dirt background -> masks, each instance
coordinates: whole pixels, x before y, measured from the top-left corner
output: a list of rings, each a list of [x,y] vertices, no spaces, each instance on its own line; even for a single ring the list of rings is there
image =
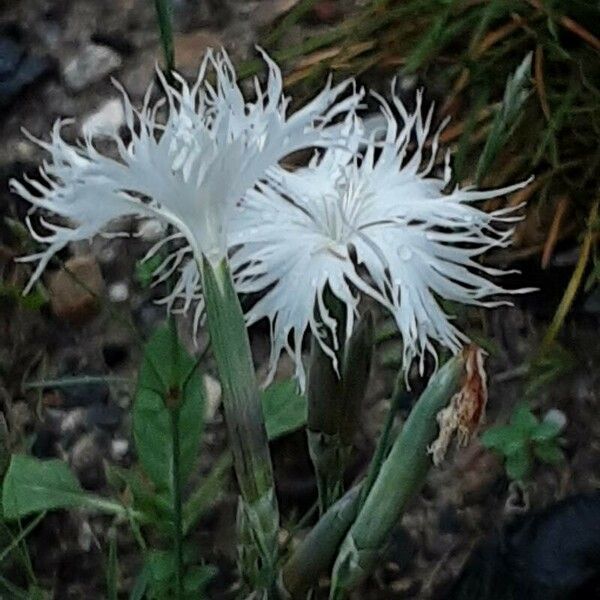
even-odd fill
[[[107,491],[104,462],[127,466],[135,461],[129,412],[133,389],[126,383],[80,386],[68,389],[28,388],[24,382],[70,375],[107,375],[134,379],[140,357],[139,340],[164,319],[164,310],[153,303],[161,290],[151,290],[130,279],[137,261],[152,242],[152,230],[132,241],[97,241],[68,249],[60,259],[87,254],[81,276],[106,299],[100,308],[83,306],[82,324],[73,325],[73,286],[50,269],[43,281],[55,296],[64,295],[66,308],[53,304],[33,311],[4,295],[0,307],[0,389],[11,451],[28,449],[39,458],[59,457],[68,461],[85,488],[102,494]],[[567,461],[560,468],[537,464],[534,477],[525,490],[509,486],[500,461],[475,442],[464,451],[452,452],[442,467],[433,470],[426,485],[407,514],[381,567],[355,598],[440,598],[476,543],[525,509],[542,507],[571,494],[600,488],[600,426],[596,362],[599,302],[590,294],[579,299],[563,333],[563,342],[578,358],[574,369],[530,398],[538,415],[555,408],[566,415],[565,446]],[[67,1],[25,0],[0,5],[0,34],[6,59],[0,85],[0,214],[21,222],[28,208],[8,192],[8,178],[34,172],[44,153],[21,133],[21,127],[44,139],[56,118],[70,117],[74,122],[63,131],[67,139],[74,140],[90,117],[101,112],[103,123],[119,123],[119,92],[109,82],[112,76],[122,83],[136,104],[140,102],[161,57],[153,3],[146,0]],[[490,391],[488,423],[505,422],[515,404],[523,398],[528,361],[532,358],[576,260],[576,245],[560,245],[550,268],[542,272],[535,260],[520,264],[528,284],[541,289],[515,306],[487,312],[468,311],[460,317],[469,332],[486,339],[492,350],[489,357]],[[74,511],[50,514],[28,539],[33,568],[45,588],[61,600],[105,597],[103,569],[109,520]],[[177,63],[181,72],[192,76],[206,47],[224,45],[237,62],[252,56],[260,36],[294,2],[279,0],[202,2],[174,1]],[[203,520],[195,535],[206,559],[221,569],[210,593],[213,598],[230,598],[235,588],[234,535],[235,492],[232,484],[223,498]],[[315,489],[303,435],[298,432],[273,444],[280,502],[285,522],[304,512],[315,500]],[[349,479],[363,473],[388,404],[394,372],[381,358],[394,342],[383,348],[373,372],[355,459]],[[206,473],[225,445],[217,382],[212,378],[213,389],[198,475]],[[12,259],[23,249],[17,234],[3,221],[0,225],[0,268],[3,281],[19,287],[27,280],[27,268],[15,266]],[[126,529],[119,536],[119,554],[124,592],[129,588],[141,561]],[[328,2],[292,32],[299,38],[344,16],[343,3]],[[257,364],[264,369],[268,340],[264,326],[251,331]],[[203,368],[215,374],[209,358]],[[184,337],[188,328],[185,322],[179,325]],[[283,360],[281,375],[290,370]]]

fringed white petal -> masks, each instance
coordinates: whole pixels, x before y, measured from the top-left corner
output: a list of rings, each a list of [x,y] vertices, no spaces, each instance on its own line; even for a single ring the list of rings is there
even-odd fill
[[[159,72],[165,97],[152,105],[150,87],[140,110],[134,109],[124,89],[115,83],[122,92],[128,143],[116,134],[110,137],[115,149],[112,155],[102,154],[89,136],[78,146],[69,145],[61,137],[62,122],[55,123],[50,142],[36,141],[50,154],[51,160],[44,164],[39,180],[11,181],[11,189],[35,207],[61,219],[59,225],[46,227],[48,235],[40,235],[30,226],[32,235],[47,246],[46,250],[25,259],[39,262],[28,287],[38,278],[53,255],[70,242],[93,237],[116,219],[126,216],[158,218],[174,226],[187,242],[185,252],[176,251],[158,270],[159,281],[178,271],[180,278],[165,303],[173,309],[176,304],[186,311],[200,296],[199,279],[194,262],[203,254],[210,260],[220,259],[227,254],[227,229],[233,207],[249,189],[285,156],[302,148],[332,145],[337,142],[327,130],[336,114],[355,108],[363,93],[350,90],[344,99],[336,103],[338,96],[349,89],[351,81],[332,88],[329,83],[319,95],[292,116],[286,116],[288,101],[282,94],[282,75],[276,64],[261,50],[269,71],[265,88],[255,83],[256,98],[253,103],[245,100],[237,84],[235,71],[226,53],[208,50],[192,86],[175,74],[176,86],[171,86]],[[214,88],[206,77],[210,69],[217,76]]]
[[[427,352],[437,360],[436,342],[457,353],[468,338],[454,326],[440,305],[440,299],[483,306],[498,305],[497,296],[508,292],[487,277],[504,275],[504,271],[481,266],[475,259],[491,248],[509,245],[517,209],[505,208],[487,214],[472,203],[510,193],[522,188],[527,182],[495,190],[456,189],[450,193],[444,192],[450,178],[447,159],[442,178],[433,175],[439,132],[433,136],[429,154],[425,154],[433,116],[431,108],[423,117],[421,93],[417,95],[415,112],[409,113],[397,97],[392,101],[403,122],[399,125],[391,107],[380,97],[381,110],[387,128],[364,137],[365,126],[354,116],[347,119],[344,129],[348,151],[334,147],[312,161],[309,167],[292,173],[277,168],[269,170],[267,183],[248,193],[233,222],[230,244],[236,250],[233,259],[239,290],[264,294],[246,315],[250,323],[266,317],[272,325],[271,373],[283,349],[293,357],[301,386],[306,380],[301,358],[301,340],[309,328],[335,362],[334,347],[349,337],[353,319],[345,332],[337,332],[327,315],[322,296],[327,286],[347,308],[348,315],[355,315],[360,293],[373,297],[392,313],[402,336],[405,371],[416,357],[422,370]],[[332,348],[324,345],[323,326],[335,334]],[[360,154],[356,152],[359,140],[362,144]]]

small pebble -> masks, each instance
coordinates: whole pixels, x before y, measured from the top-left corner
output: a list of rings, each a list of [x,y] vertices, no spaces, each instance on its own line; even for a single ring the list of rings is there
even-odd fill
[[[558,409],[549,409],[545,414],[542,421],[556,424],[560,429],[561,432],[566,428],[567,424],[567,418],[564,412]]]
[[[106,343],[102,349],[102,353],[106,366],[112,369],[122,366],[128,358],[129,354],[127,346],[121,343]]]
[[[78,92],[84,89],[89,85],[101,80],[107,75],[120,67],[123,61],[117,52],[108,47],[95,44],[89,44],[81,49],[79,53],[67,63],[63,70],[63,76],[65,83],[70,90],[74,92]]]
[[[206,396],[205,409],[205,419],[208,421],[212,421],[215,417],[221,402],[222,391],[220,382],[210,375],[206,373],[203,378]]]
[[[111,443],[111,456],[114,461],[121,461],[127,454],[129,450],[129,442],[125,439],[114,439]]]
[[[86,424],[90,427],[96,427],[111,431],[116,430],[121,423],[123,416],[122,408],[112,403],[96,403],[88,407],[86,413]]]
[[[104,468],[103,463],[103,452],[99,446],[99,442],[96,436],[92,432],[82,436],[73,446],[70,459],[71,467],[84,488],[91,490],[96,490],[102,487],[105,482]]]
[[[138,235],[143,241],[152,242],[157,241],[163,237],[165,229],[165,227],[163,223],[157,219],[148,219],[141,221],[138,227]]]
[[[91,255],[81,255],[69,259],[65,264],[65,268],[52,273],[49,277],[48,285],[51,309],[55,316],[75,325],[83,325],[99,313],[101,307],[99,299],[104,289],[104,282],[97,260]]]
[[[115,303],[124,302],[129,298],[129,288],[126,282],[118,282],[111,285],[109,289],[109,297],[111,301]]]
[[[81,131],[84,136],[110,136],[116,134],[125,121],[123,105],[121,99],[111,99],[104,103],[98,110],[87,117],[82,124]]]

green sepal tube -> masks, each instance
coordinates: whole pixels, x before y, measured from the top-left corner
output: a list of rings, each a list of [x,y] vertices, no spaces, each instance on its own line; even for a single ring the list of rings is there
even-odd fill
[[[230,446],[237,480],[241,494],[238,525],[244,545],[252,544],[252,551],[246,547],[244,557],[241,561],[242,575],[248,585],[255,591],[261,586],[270,586],[274,585],[279,517],[268,440],[245,322],[226,259],[219,260],[215,265],[203,257],[200,267],[212,351],[216,361],[223,391],[223,402]],[[256,564],[249,566],[248,555],[256,556]]]
[[[368,380],[371,362],[373,345],[373,320],[370,313],[366,313],[345,346],[337,352],[340,375],[335,370],[331,358],[325,354],[317,340],[313,337],[311,346],[310,365],[307,389],[308,405],[308,439],[309,453],[315,469],[319,498],[320,514],[324,514],[344,493],[343,476],[351,455],[354,437],[360,417],[360,412]],[[344,324],[344,320],[334,311],[339,326]],[[334,302],[330,302],[334,307],[338,307]]]
[[[451,359],[434,375],[415,405],[383,464],[375,481],[341,546],[333,568],[330,600],[345,598],[375,567],[393,529],[403,514],[408,502],[421,488],[432,462],[428,449],[437,437],[438,431],[436,416],[449,402],[460,387],[464,370],[464,357],[460,355]]]
[[[346,535],[358,512],[360,496],[360,486],[356,486],[350,490],[340,499],[323,515],[312,529],[294,550],[282,569],[281,585],[284,597],[296,600],[304,600],[308,592],[317,582],[320,575],[331,568],[340,544]]]

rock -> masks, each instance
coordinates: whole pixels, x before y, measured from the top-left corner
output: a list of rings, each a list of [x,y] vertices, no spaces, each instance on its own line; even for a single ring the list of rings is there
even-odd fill
[[[566,416],[564,412],[558,409],[549,409],[545,414],[543,418],[544,422],[552,423],[559,427],[561,432],[565,430],[568,421]]]
[[[120,99],[115,98],[106,102],[95,112],[85,118],[81,127],[81,131],[84,136],[110,136],[116,134],[125,123],[125,119],[123,105]]]
[[[333,0],[321,0],[316,3],[313,9],[313,14],[316,22],[330,24],[338,20],[341,16],[341,12],[338,3]]]
[[[139,223],[137,230],[137,234],[143,241],[150,242],[155,242],[162,238],[164,235],[166,227],[159,219],[145,219]]]
[[[88,520],[83,520],[80,524],[78,531],[78,545],[80,550],[87,553],[91,550],[93,542],[97,541],[96,540],[93,532]]]
[[[129,356],[128,348],[123,344],[119,343],[107,343],[102,347],[102,352],[105,364],[112,369],[123,365]]]
[[[111,458],[115,461],[122,461],[129,451],[129,442],[125,439],[114,439],[111,443]]]
[[[82,436],[74,445],[71,451],[70,462],[71,468],[77,476],[83,487],[90,490],[95,490],[101,487],[105,481],[103,461],[103,452],[100,446],[100,442],[96,435],[89,433]]]
[[[28,54],[25,49],[14,35],[0,35],[0,107],[6,106],[16,99],[24,88],[33,83],[49,71],[51,62],[46,58],[33,56]]]
[[[57,453],[59,439],[55,432],[49,429],[43,428],[36,432],[31,448],[31,454],[35,457],[40,459],[57,458],[58,452]]]
[[[120,67],[123,62],[119,54],[109,47],[95,44],[89,44],[82,48],[79,54],[71,59],[64,68],[62,73],[65,83],[70,90],[74,92],[79,92],[91,84],[101,80],[107,75]]]
[[[63,437],[69,441],[75,436],[86,430],[86,411],[83,407],[78,407],[69,411],[59,411],[63,416],[60,425],[60,432]]]
[[[65,386],[61,389],[62,399],[63,397],[62,408],[87,407],[96,404],[103,404],[107,402],[109,398],[110,392],[109,386],[103,381],[93,381],[89,383],[85,381],[85,376],[98,377],[102,375],[99,373],[90,372],[86,373],[79,373],[67,374],[71,377],[81,377],[83,382]]]
[[[49,277],[48,287],[52,312],[57,317],[75,325],[82,325],[90,320],[100,312],[99,298],[104,290],[104,281],[98,263],[91,254],[70,258],[65,264],[65,268],[54,273]]]
[[[111,301],[115,303],[121,302],[125,302],[129,297],[129,289],[127,283],[123,282],[117,282],[110,286],[108,294]]]
[[[165,315],[165,310],[164,306],[145,301],[136,307],[133,312],[134,323],[139,329],[142,335],[148,335],[153,332],[158,324],[164,321]]]
[[[95,403],[87,408],[86,413],[86,424],[90,427],[96,427],[110,431],[114,431],[118,428],[122,421],[123,415],[122,409],[113,403],[102,404],[104,403]]]
[[[34,416],[28,404],[24,401],[16,401],[11,408],[11,418],[12,426],[16,432],[23,434],[34,424]]]
[[[221,383],[209,374],[205,374],[203,378],[206,397],[205,404],[205,419],[208,421],[213,421],[221,403],[222,392]]]
[[[257,4],[257,5],[253,12],[253,17],[255,22],[258,27],[265,27],[276,21],[279,17],[288,12],[298,3],[298,0],[263,0]]]
[[[202,60],[207,49],[210,48],[218,49],[224,46],[223,40],[216,34],[201,30],[190,33],[177,35],[174,40],[175,52],[178,70],[191,77],[196,76]],[[161,55],[161,65],[163,60]]]

